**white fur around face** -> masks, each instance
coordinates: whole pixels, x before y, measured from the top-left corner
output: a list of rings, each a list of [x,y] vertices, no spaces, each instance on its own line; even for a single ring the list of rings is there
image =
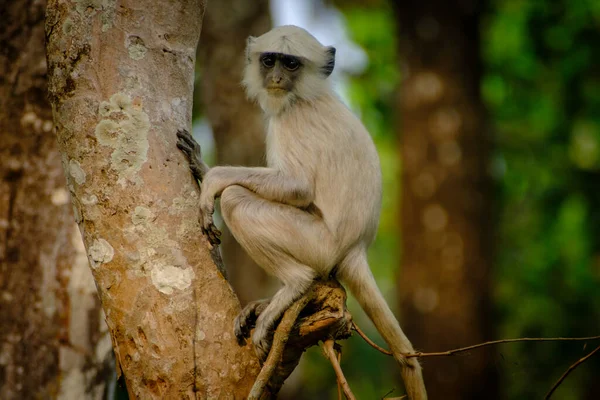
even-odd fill
[[[299,99],[307,101],[312,101],[331,90],[329,81],[322,69],[333,62],[332,48],[323,45],[304,29],[292,25],[277,27],[257,38],[249,37],[246,51],[247,63],[244,73],[243,84],[250,99],[256,100],[267,115],[277,115]],[[269,52],[288,54],[300,58],[303,64],[301,74],[296,81],[293,90],[285,95],[271,94],[263,87],[263,81],[260,71],[260,53]]]

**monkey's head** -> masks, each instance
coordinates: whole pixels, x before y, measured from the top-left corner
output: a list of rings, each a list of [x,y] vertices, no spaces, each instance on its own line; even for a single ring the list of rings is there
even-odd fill
[[[246,55],[247,61],[243,81],[249,98],[257,100],[265,112],[272,114],[277,114],[298,100],[312,101],[331,89],[327,79],[332,72],[335,64],[335,48],[324,46],[315,38],[304,29],[289,25],[275,28],[259,37],[249,37],[247,42]]]

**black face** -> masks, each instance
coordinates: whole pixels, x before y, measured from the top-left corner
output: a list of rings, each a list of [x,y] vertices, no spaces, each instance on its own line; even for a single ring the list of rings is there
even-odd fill
[[[302,66],[301,60],[297,57],[280,53],[261,53],[260,60],[263,66],[268,69],[275,67],[278,62],[288,71],[294,71]]]
[[[263,84],[266,89],[275,93],[283,93],[293,91],[294,83],[300,74],[303,66],[302,60],[298,57],[281,53],[266,52],[261,54],[259,58],[261,74],[263,78]]]

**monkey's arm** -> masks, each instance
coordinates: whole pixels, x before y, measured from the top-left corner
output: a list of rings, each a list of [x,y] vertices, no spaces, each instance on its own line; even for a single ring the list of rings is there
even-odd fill
[[[178,130],[177,135],[178,139],[177,146],[188,158],[192,174],[200,182],[206,181],[202,186],[202,194],[213,199],[220,196],[225,188],[232,185],[242,186],[256,193],[264,198],[302,208],[310,205],[314,198],[314,192],[310,183],[310,179],[288,176],[280,171],[271,168],[251,167],[214,167],[210,169],[202,160],[200,146],[187,130]]]
[[[219,197],[224,189],[232,185],[241,186],[255,193],[265,199],[294,206],[300,208],[307,207],[314,199],[314,189],[310,179],[302,174],[291,175],[273,168],[259,167],[246,167],[218,166],[210,169],[206,174],[202,184],[202,194],[213,199]]]
[[[186,130],[178,130],[177,135],[178,139],[177,146],[188,158],[190,169],[195,179],[201,182],[201,194],[200,205],[202,213],[203,230],[208,237],[211,244],[218,244],[220,233],[213,223],[214,203],[215,198],[220,196],[224,189],[232,185],[240,185],[266,199],[302,208],[306,208],[311,204],[314,198],[314,192],[310,179],[304,178],[299,173],[297,177],[289,176],[280,171],[271,168],[249,167],[215,167],[211,169],[202,161],[200,146]]]

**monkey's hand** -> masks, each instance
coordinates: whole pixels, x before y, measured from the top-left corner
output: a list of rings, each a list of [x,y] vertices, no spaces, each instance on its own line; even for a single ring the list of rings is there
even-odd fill
[[[244,345],[246,339],[250,337],[250,331],[255,327],[256,321],[261,312],[269,305],[271,299],[261,299],[247,304],[236,318],[234,325],[234,332],[239,344]]]
[[[209,169],[207,165],[202,160],[200,145],[196,142],[187,130],[178,130],[177,135],[178,139],[177,146],[186,156],[189,162],[189,166],[194,178],[200,182],[202,182],[204,176]]]
[[[218,229],[214,224],[213,220],[214,206],[214,197],[211,202],[205,203],[201,203],[202,232],[206,235],[212,247],[221,243],[220,237],[221,233]]]
[[[215,175],[210,172],[216,169],[215,168],[210,170],[205,174],[205,178],[202,182],[201,186],[200,203],[202,231],[207,237],[212,246],[220,244],[220,239],[221,233],[214,224],[213,219],[215,198],[219,195],[222,190],[218,190],[218,182],[211,178]]]
[[[177,135],[178,139],[177,146],[186,156],[189,162],[190,169],[195,179],[200,182],[204,182],[209,168],[202,160],[200,145],[196,142],[187,130],[178,130]],[[216,227],[213,222],[214,204],[214,194],[208,195],[203,195],[208,192],[207,188],[202,188],[201,193],[201,199],[200,204],[202,216],[202,231],[208,238],[211,245],[216,245],[220,243],[221,232]]]

